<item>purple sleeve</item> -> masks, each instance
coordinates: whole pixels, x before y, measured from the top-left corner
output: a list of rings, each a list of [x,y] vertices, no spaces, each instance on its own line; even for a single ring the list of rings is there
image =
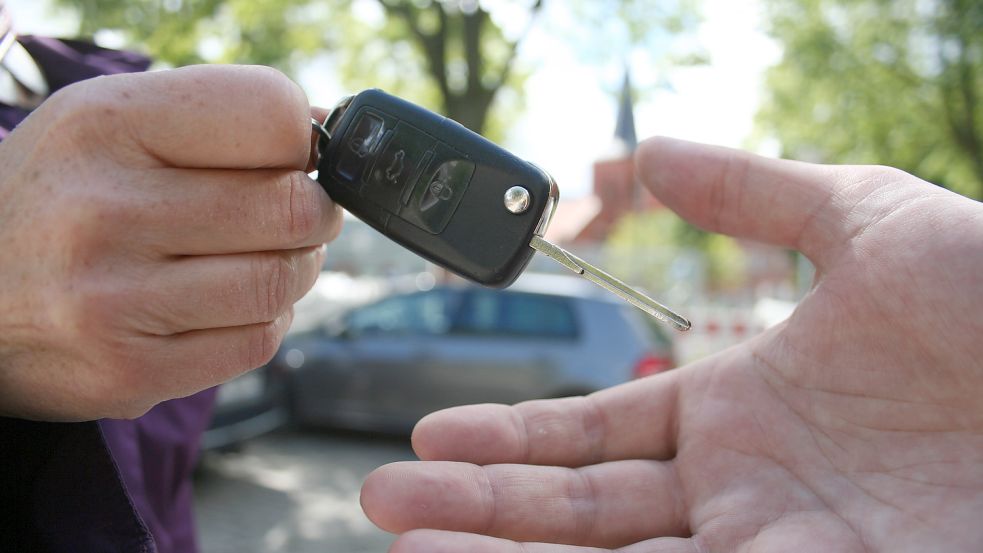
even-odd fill
[[[197,551],[196,534],[193,516],[191,476],[196,463],[199,450],[199,438],[209,423],[215,392],[215,388],[184,398],[162,402],[137,420],[100,420],[100,426],[118,467],[130,499],[155,540],[158,553],[186,553]]]
[[[0,488],[4,489],[6,507],[13,508],[16,516],[0,518],[0,543],[25,545],[11,550],[180,552],[188,553],[196,551],[191,501],[191,473],[196,461],[200,436],[210,420],[215,391],[207,390],[189,397],[164,402],[136,420],[106,420],[82,423],[47,423],[0,418]],[[145,71],[151,60],[139,54],[109,50],[83,41],[24,36],[17,38],[37,63],[52,92],[76,82],[101,75]],[[26,110],[0,103],[0,140],[29,114]]]

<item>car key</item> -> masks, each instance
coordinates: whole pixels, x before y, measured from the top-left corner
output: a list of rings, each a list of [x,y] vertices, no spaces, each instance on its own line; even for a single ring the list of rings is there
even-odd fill
[[[557,204],[559,192],[556,183],[547,173],[451,120],[375,88],[345,98],[332,110],[323,123],[312,120],[318,138],[318,180],[333,200],[386,236],[419,255],[463,277],[489,287],[507,287],[522,273],[535,251],[541,251],[574,272],[606,288],[647,313],[683,331],[690,327],[689,321],[612,276],[543,238]]]

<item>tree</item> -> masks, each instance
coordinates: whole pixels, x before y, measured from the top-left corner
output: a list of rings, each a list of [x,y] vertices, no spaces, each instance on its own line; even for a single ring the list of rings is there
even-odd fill
[[[737,289],[744,283],[747,261],[744,251],[735,239],[724,235],[704,231],[689,224],[666,208],[653,211],[629,213],[620,219],[605,242],[608,251],[610,268],[615,274],[653,290],[666,290],[681,278],[699,280],[693,284],[717,292]],[[674,274],[681,261],[700,274]]]
[[[175,65],[204,62],[259,63],[275,66],[291,74],[299,64],[325,52],[333,52],[340,64],[343,81],[354,89],[378,85],[437,110],[477,132],[497,138],[501,130],[489,116],[493,104],[503,96],[500,92],[519,88],[525,73],[515,65],[519,48],[538,15],[545,9],[543,0],[521,0],[490,2],[474,0],[57,0],[80,11],[83,35],[109,30],[123,37],[128,45],[142,47],[157,59]],[[624,40],[593,42],[591,50],[625,58],[625,45],[644,47],[656,37],[685,32],[696,24],[694,0],[599,0],[569,3],[573,36],[587,32],[602,15],[607,29],[620,25]],[[637,23],[643,12],[651,14],[646,26]]]
[[[769,96],[758,116],[761,131],[778,136],[785,156],[835,163],[879,163],[895,166],[974,198],[983,199],[983,4],[975,0],[767,0],[771,34],[785,46],[782,61],[769,71],[767,81]]]

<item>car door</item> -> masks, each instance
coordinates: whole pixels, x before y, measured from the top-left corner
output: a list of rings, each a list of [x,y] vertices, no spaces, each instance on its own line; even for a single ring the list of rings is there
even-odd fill
[[[462,304],[450,332],[435,344],[430,362],[420,369],[427,383],[428,393],[417,398],[419,411],[427,412],[453,405],[488,402],[510,403],[547,395],[563,388],[564,366],[570,362],[579,333],[576,317],[569,298],[555,296],[471,288],[462,296]]]
[[[439,288],[430,291],[394,296],[352,312],[347,319],[346,341],[347,359],[350,369],[344,394],[349,401],[362,404],[366,411],[385,419],[399,420],[418,416],[420,399],[428,396],[430,392],[426,371],[433,361],[434,351],[449,333],[456,308],[459,304],[459,292],[451,289]]]

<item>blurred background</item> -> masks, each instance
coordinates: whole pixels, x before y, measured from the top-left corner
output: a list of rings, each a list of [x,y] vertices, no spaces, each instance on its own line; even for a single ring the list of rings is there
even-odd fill
[[[630,156],[640,139],[659,134],[814,162],[892,165],[976,200],[983,198],[983,3],[975,0],[116,0],[7,0],[20,33],[90,38],[104,47],[139,50],[154,57],[156,69],[196,63],[254,63],[275,66],[301,83],[314,105],[330,106],[352,91],[378,86],[453,118],[552,173],[561,187],[561,203],[547,237],[669,304],[694,321],[693,331],[681,334],[659,327],[559,275],[566,270],[539,255],[516,290],[490,295],[463,285],[351,218],[330,250],[321,280],[299,306],[293,330],[274,362],[223,387],[199,482],[199,516],[204,551],[383,551],[392,538],[373,529],[358,510],[357,491],[362,477],[382,462],[413,457],[404,436],[418,416],[442,406],[473,401],[515,401],[580,393],[672,368],[727,347],[785,318],[812,282],[811,264],[793,252],[706,233],[681,221],[637,184]],[[590,323],[603,319],[630,339],[617,345]],[[609,361],[580,367],[589,352]],[[509,358],[491,358],[494,351],[510,351]],[[375,434],[338,433],[339,428]]]

